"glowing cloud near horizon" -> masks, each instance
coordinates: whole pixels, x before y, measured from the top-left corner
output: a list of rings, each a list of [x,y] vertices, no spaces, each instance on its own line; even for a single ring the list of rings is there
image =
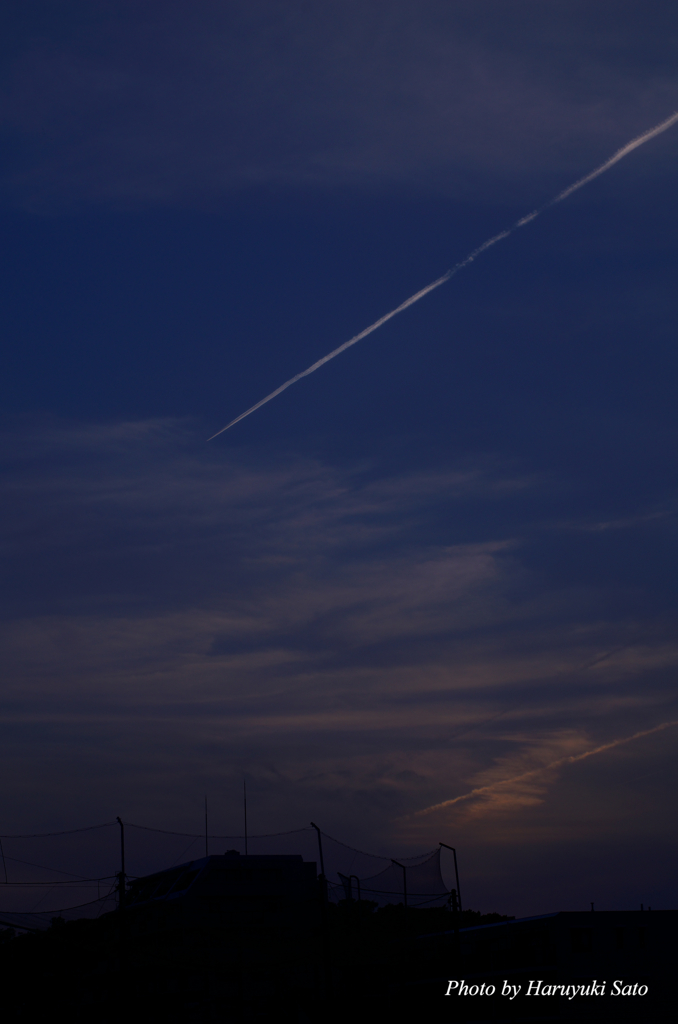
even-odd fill
[[[563,756],[549,763],[508,778],[481,787],[477,787],[466,793],[415,812],[414,817],[436,812],[463,802],[492,795],[513,784],[537,778],[546,773],[586,759],[639,739],[678,725],[677,720],[662,723],[649,729],[640,731],[630,736],[620,738],[579,754]]]
[[[318,360],[306,369],[289,379],[264,398],[232,420],[208,439],[212,440],[270,401],[289,387],[304,377],[309,375],[353,345],[357,343],[397,315],[449,280],[459,271],[471,263],[483,252],[518,229],[533,221],[541,214],[605,172],[634,150],[666,130],[678,121],[678,112],[674,112],[670,117],[630,141],[618,150],[605,162],[558,194],[545,204],[520,219],[509,228],[492,237],[475,249],[464,259],[438,278],[411,296],[393,310],[387,313],[365,329]]]

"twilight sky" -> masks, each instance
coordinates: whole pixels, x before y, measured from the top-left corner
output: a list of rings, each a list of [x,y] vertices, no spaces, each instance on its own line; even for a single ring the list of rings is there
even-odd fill
[[[491,251],[421,302],[218,438],[205,440],[235,416],[610,156],[618,147],[678,110],[678,11],[673,0],[390,0],[191,0],[35,0],[8,0],[2,14],[3,235],[2,478],[2,833],[45,831],[122,818],[167,829],[199,832],[205,791],[215,832],[241,832],[241,779],[247,777],[251,832],[271,832],[318,823],[348,844],[397,858],[445,843],[458,847],[466,905],[513,914],[676,905],[676,764],[678,745],[676,542],[678,407],[676,400],[677,125]],[[130,853],[132,873],[163,866],[170,852],[140,843]],[[40,864],[66,855],[46,846]]]

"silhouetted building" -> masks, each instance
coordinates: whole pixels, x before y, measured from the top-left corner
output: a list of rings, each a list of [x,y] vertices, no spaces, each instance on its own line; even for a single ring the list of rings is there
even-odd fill
[[[228,851],[225,855],[204,857],[133,881],[125,897],[125,912],[130,914],[130,926],[134,931],[145,923],[151,927],[176,921],[196,927],[213,925],[222,929],[263,928],[287,931],[309,926],[317,914],[319,892],[315,862],[305,862],[300,855],[242,856],[236,851]]]

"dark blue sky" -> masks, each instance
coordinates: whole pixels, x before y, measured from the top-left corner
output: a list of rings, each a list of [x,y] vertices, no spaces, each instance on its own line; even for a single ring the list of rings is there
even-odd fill
[[[254,832],[318,822],[350,843],[396,857],[448,842],[463,851],[470,905],[513,913],[674,904],[676,728],[676,691],[676,262],[678,127],[652,140],[588,186],[490,250],[443,287],[213,441],[206,438],[284,381],[345,340],[678,108],[674,4],[604,3],[436,2],[278,4],[239,4],[59,3],[7,5],[3,86],[6,164],[2,198],[4,633],[3,832],[37,831],[122,816],[164,827],[195,830],[207,789],[219,831],[239,831],[239,786],[248,777]],[[139,868],[154,867],[161,851],[138,848]],[[420,813],[478,788],[471,800]]]

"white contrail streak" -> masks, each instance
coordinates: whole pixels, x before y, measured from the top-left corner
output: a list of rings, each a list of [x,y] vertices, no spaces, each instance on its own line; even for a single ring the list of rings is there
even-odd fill
[[[643,737],[662,731],[670,727],[678,726],[678,721],[669,721],[649,729],[638,732],[630,736],[621,738],[579,754],[562,757],[546,765],[488,785],[476,788],[462,795],[415,812],[415,816],[427,814],[479,797],[491,794],[511,784],[533,778],[552,770],[580,761]]]
[[[364,330],[339,346],[304,370],[291,378],[271,393],[234,419],[207,440],[212,440],[267,403],[300,379],[314,372],[324,364],[364,338],[426,295],[446,282],[460,270],[475,260],[476,257],[502,239],[506,238],[517,229],[531,222],[543,212],[568,197],[573,193],[606,171],[634,150],[670,127],[678,120],[678,112],[674,112],[669,118],[627,143],[603,164],[561,192],[546,204],[520,219],[510,228],[490,238],[444,274],[406,300],[396,308],[384,315]]]

